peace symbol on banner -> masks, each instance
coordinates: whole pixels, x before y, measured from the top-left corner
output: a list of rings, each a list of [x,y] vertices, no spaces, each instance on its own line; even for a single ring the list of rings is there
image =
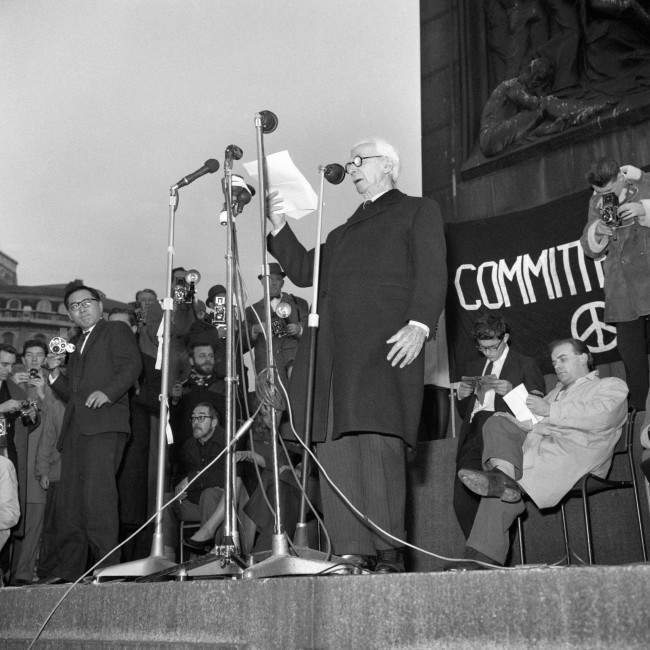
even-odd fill
[[[579,307],[573,314],[571,320],[571,331],[573,337],[584,342],[592,353],[604,353],[616,347],[616,327],[608,323],[604,322],[604,301],[593,301],[595,302],[586,303]]]

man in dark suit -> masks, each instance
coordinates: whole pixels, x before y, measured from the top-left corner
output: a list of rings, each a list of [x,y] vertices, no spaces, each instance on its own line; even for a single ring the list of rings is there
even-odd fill
[[[545,395],[545,384],[543,374],[534,360],[519,353],[509,346],[510,327],[498,312],[489,312],[480,316],[474,323],[471,335],[477,349],[482,356],[476,359],[468,366],[464,381],[460,382],[458,389],[458,408],[463,419],[458,441],[456,461],[456,476],[454,486],[454,510],[465,537],[469,536],[481,498],[469,490],[458,478],[457,473],[460,468],[481,470],[483,446],[482,430],[484,422],[495,412],[511,413],[502,396],[523,382],[528,392],[541,396]]]
[[[423,386],[423,343],[434,331],[446,294],[445,240],[439,206],[432,200],[406,196],[395,188],[400,164],[396,150],[384,140],[374,139],[355,144],[345,170],[364,201],[346,223],[331,232],[322,247],[319,304],[320,324],[318,339],[314,402],[313,436],[320,461],[336,484],[358,509],[384,530],[401,540],[405,538],[405,446],[415,446],[421,409]],[[322,477],[321,492],[325,521],[336,554],[357,556],[353,560],[372,563],[376,558],[378,571],[404,571],[402,544],[375,532],[352,512]],[[314,250],[307,251],[297,240],[274,201],[272,213],[273,230],[268,239],[269,251],[280,261],[289,278],[298,286],[312,285]],[[308,352],[307,337],[301,340],[291,380],[291,401],[299,422],[303,421]]]
[[[137,379],[141,369],[140,353],[133,333],[125,323],[103,321],[103,307],[100,293],[95,289],[84,286],[74,286],[65,293],[64,300],[70,319],[83,330],[75,349],[70,356],[65,374],[60,371],[61,356],[49,355],[47,362],[52,371],[50,378],[51,386],[66,403],[60,443],[62,463],[61,479],[58,487],[56,508],[60,518],[57,533],[59,562],[48,582],[76,580],[86,569],[89,548],[96,562],[117,544],[119,527],[116,476],[130,429],[128,392]]]

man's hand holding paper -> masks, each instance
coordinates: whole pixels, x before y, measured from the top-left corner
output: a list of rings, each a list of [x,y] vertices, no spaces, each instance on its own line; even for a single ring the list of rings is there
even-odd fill
[[[523,383],[521,383],[504,396],[504,400],[516,418],[520,423],[531,422],[533,426],[542,419],[543,415],[533,412],[528,405],[528,400],[534,403],[535,407],[539,409],[537,401],[545,401],[534,395],[530,395],[527,391]]]
[[[276,198],[281,201],[277,204],[287,216],[295,219],[299,219],[317,209],[318,197],[309,183],[291,159],[289,153],[285,150],[266,156],[266,166],[269,189],[276,193]],[[257,161],[242,164],[248,174],[254,177],[258,176]]]

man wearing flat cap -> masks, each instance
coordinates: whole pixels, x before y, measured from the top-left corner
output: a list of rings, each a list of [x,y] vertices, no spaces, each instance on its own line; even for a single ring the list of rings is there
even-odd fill
[[[271,306],[274,362],[283,385],[288,389],[289,379],[298,347],[298,341],[306,328],[309,311],[308,303],[304,299],[282,291],[286,274],[278,263],[269,263],[269,283]],[[265,313],[264,298],[246,309],[246,320],[254,350],[255,370],[257,375],[267,367],[266,359],[267,351],[264,329],[265,323]],[[263,276],[259,275],[258,279],[264,284]]]
[[[423,342],[433,334],[444,303],[447,282],[445,241],[439,207],[430,199],[410,197],[395,189],[401,163],[395,148],[382,139],[368,139],[353,146],[345,171],[364,200],[347,222],[330,233],[321,251],[318,337],[312,433],[318,457],[331,478],[356,507],[383,530],[402,541],[405,537],[405,511],[406,489],[405,447],[415,446],[421,410],[424,379]],[[321,477],[321,495],[325,522],[336,554],[350,556],[349,561],[370,566],[376,561],[376,572],[404,571],[403,543],[380,534],[358,517]],[[277,201],[270,195],[272,229],[267,244],[296,286],[312,285],[314,250],[307,251],[293,234]],[[308,351],[307,336],[299,347],[291,383],[292,406],[299,426],[304,422],[304,406],[307,381]]]

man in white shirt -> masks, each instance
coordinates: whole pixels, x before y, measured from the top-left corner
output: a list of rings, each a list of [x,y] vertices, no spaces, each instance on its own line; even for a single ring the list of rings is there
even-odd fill
[[[543,396],[545,392],[545,382],[542,372],[535,361],[512,348],[510,344],[510,326],[498,311],[490,311],[480,315],[473,324],[471,335],[477,351],[476,358],[465,368],[465,380],[460,382],[458,388],[458,409],[463,419],[458,441],[456,460],[456,472],[462,468],[481,469],[483,448],[482,429],[486,421],[496,412],[511,412],[504,399],[504,395],[523,382],[527,392]],[[454,485],[454,511],[465,536],[469,536],[480,501],[476,495],[465,487],[457,476]]]

